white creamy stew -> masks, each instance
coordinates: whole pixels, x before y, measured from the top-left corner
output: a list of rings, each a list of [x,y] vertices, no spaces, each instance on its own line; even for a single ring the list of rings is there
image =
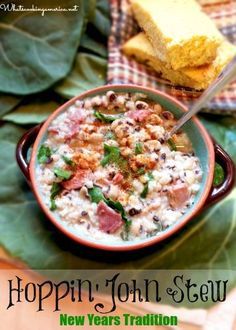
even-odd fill
[[[47,138],[38,150],[36,171],[39,188],[46,204],[57,215],[64,224],[80,236],[105,243],[140,240],[157,235],[168,227],[174,224],[181,216],[185,214],[194,202],[195,195],[199,191],[202,174],[198,158],[194,154],[190,141],[184,132],[180,132],[166,142],[165,136],[176,121],[172,113],[150,100],[143,94],[117,93],[110,91],[103,95],[88,98],[82,101],[78,100],[63,113],[53,120],[47,131]]]

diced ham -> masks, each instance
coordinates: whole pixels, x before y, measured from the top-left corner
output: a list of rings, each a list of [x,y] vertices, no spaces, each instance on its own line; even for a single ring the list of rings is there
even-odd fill
[[[83,186],[86,180],[90,174],[90,171],[88,170],[78,169],[72,178],[66,181],[62,181],[61,184],[62,185],[64,189],[68,190],[79,189]]]
[[[139,122],[141,122],[147,118],[152,112],[149,110],[130,110],[132,111],[128,111],[127,114],[128,117],[135,120]]]
[[[59,130],[57,128],[53,127],[49,127],[48,129],[48,133],[49,132],[53,134],[58,134]]]
[[[82,123],[84,120],[86,116],[85,110],[81,109],[77,109],[76,111],[71,114],[69,114],[68,118],[72,121],[78,124]]]
[[[86,114],[84,110],[82,109],[77,109],[76,111],[68,115],[67,124],[68,128],[68,132],[64,135],[65,139],[70,139],[72,138],[78,133],[79,129],[79,124],[83,123],[86,117]],[[59,125],[58,127],[49,127],[48,131],[54,134],[59,134],[60,130],[61,130]]]
[[[123,221],[121,215],[109,207],[105,202],[101,201],[100,201],[97,208],[97,213],[99,224],[99,229],[104,232],[109,233],[113,233],[117,231],[123,224]]]
[[[172,191],[171,189],[168,193],[169,202],[172,208],[180,208],[184,206],[189,199],[190,198],[190,194],[188,188],[185,184],[178,184],[173,186]]]
[[[118,184],[122,181],[124,177],[123,176],[119,171],[114,177],[112,181],[114,184]]]

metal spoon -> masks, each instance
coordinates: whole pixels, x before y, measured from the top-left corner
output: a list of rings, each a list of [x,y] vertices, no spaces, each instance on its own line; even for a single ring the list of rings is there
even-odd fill
[[[193,116],[198,112],[219,92],[229,83],[235,78],[236,78],[236,55],[233,59],[225,68],[216,79],[203,93],[188,112],[187,112],[179,119],[175,125],[168,134],[167,140],[168,139],[174,134]]]

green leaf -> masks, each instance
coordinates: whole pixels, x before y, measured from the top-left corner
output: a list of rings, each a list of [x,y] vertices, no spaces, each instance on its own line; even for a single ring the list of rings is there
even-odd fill
[[[111,123],[117,119],[117,118],[110,116],[105,115],[101,113],[98,111],[94,111],[94,116],[101,121],[105,123]]]
[[[209,116],[201,116],[201,120],[204,125],[209,131],[210,133],[220,145],[222,145],[225,150],[230,154],[236,164],[236,118],[232,117],[211,116],[207,115]]]
[[[145,168],[142,167],[140,168],[136,171],[136,174],[140,175],[144,175],[145,173]]]
[[[104,201],[108,206],[117,211],[121,214],[122,218],[124,221],[129,223],[130,225],[130,220],[127,218],[126,213],[122,205],[119,201],[114,201],[111,199],[107,199],[103,194],[102,190],[98,187],[94,187],[88,190],[88,192],[92,202],[97,204],[101,201]]]
[[[122,218],[125,222],[131,223],[129,219],[127,218],[126,213],[122,205],[119,201],[114,201],[110,199],[106,199],[105,202],[106,202],[108,206],[117,211],[121,214]]]
[[[94,33],[91,37],[89,34],[85,33],[82,37],[80,45],[84,50],[93,52],[95,54],[101,57],[106,58],[107,58],[107,45],[98,41],[94,39]]]
[[[105,198],[103,194],[101,189],[100,188],[95,186],[96,187],[94,187],[90,189],[88,189],[88,192],[91,199],[92,203],[96,203],[97,205],[101,200],[105,201]]]
[[[137,155],[142,153],[143,151],[143,145],[140,143],[136,143],[135,150],[135,154]]]
[[[120,150],[119,148],[114,146],[110,146],[106,144],[104,144],[104,157],[101,161],[101,164],[103,167],[110,163],[113,163],[118,164],[118,163],[120,156]]]
[[[50,210],[52,211],[56,210],[56,204],[55,200],[56,196],[60,193],[62,189],[59,183],[53,182],[50,193],[51,193],[50,198],[51,203]]]
[[[152,172],[148,172],[148,175],[149,181],[154,180],[154,176],[153,176]]]
[[[76,163],[72,160],[66,156],[63,155],[62,158],[67,165],[74,167],[76,166]]]
[[[224,171],[222,167],[222,166],[217,163],[215,165],[214,174],[213,185],[215,186],[219,186],[224,180]]]
[[[101,58],[95,55],[88,54],[84,53],[79,53],[76,58],[73,69],[71,72],[63,81],[56,85],[55,90],[61,96],[69,99],[80,94],[85,91],[105,84],[106,80],[107,64],[107,60]]]
[[[83,27],[84,27],[84,16],[83,1],[78,0],[76,4],[80,9],[76,12],[55,12],[48,12],[43,16],[38,12],[21,12],[9,12],[1,17],[0,28],[0,41],[1,45],[0,54],[0,70],[1,74],[0,87],[0,92],[26,95],[42,91],[50,87],[55,83],[66,76],[70,71],[79,45]],[[55,8],[55,3],[52,1],[40,1],[39,7],[42,7],[44,2],[46,8],[50,7]],[[61,5],[64,7],[73,7],[75,2],[70,0]]]
[[[173,139],[171,138],[167,140],[167,142],[169,146],[171,151],[177,151],[177,147]]]
[[[43,145],[41,145],[38,151],[37,155],[37,159],[40,164],[45,164],[49,162],[51,158],[52,154],[52,153],[51,149],[47,146]]]
[[[0,93],[0,117],[1,117],[13,109],[21,102],[22,98],[23,97],[17,96],[12,96],[14,95]]]
[[[29,124],[40,123],[46,119],[51,113],[57,109],[60,105],[61,104],[56,101],[49,101],[48,98],[47,98],[40,100],[31,101],[31,97],[27,102],[27,104],[23,104],[18,107],[13,111],[9,113],[3,117],[4,120],[18,124]]]
[[[145,182],[144,188],[140,195],[141,198],[146,198],[148,193],[149,186],[148,181],[146,184]]]
[[[105,0],[97,0],[97,4],[96,9],[94,20],[93,19],[92,23],[101,34],[107,37],[109,36],[110,32],[111,25],[110,14],[110,10],[109,1]]]
[[[72,175],[72,172],[67,170],[65,170],[61,168],[54,168],[54,173],[57,177],[61,179],[66,180],[70,179],[71,175]]]

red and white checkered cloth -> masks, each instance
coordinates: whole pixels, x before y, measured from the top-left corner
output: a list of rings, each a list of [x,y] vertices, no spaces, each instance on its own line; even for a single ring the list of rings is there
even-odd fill
[[[166,81],[161,80],[157,73],[142,64],[137,63],[134,59],[127,58],[121,51],[121,47],[126,41],[137,33],[139,29],[133,17],[130,6],[129,0],[110,0],[112,20],[112,26],[108,44],[109,52],[108,72],[107,81],[110,84],[135,84],[160,90],[168,93],[177,98],[189,107],[200,94],[200,93],[190,89],[175,87],[168,85]],[[220,2],[216,5],[204,5],[204,10],[216,23],[218,27],[228,40],[236,45],[236,0],[229,0],[227,3]],[[208,108],[203,111],[208,112],[225,115],[227,114],[236,115],[236,81],[235,81],[209,103]]]

